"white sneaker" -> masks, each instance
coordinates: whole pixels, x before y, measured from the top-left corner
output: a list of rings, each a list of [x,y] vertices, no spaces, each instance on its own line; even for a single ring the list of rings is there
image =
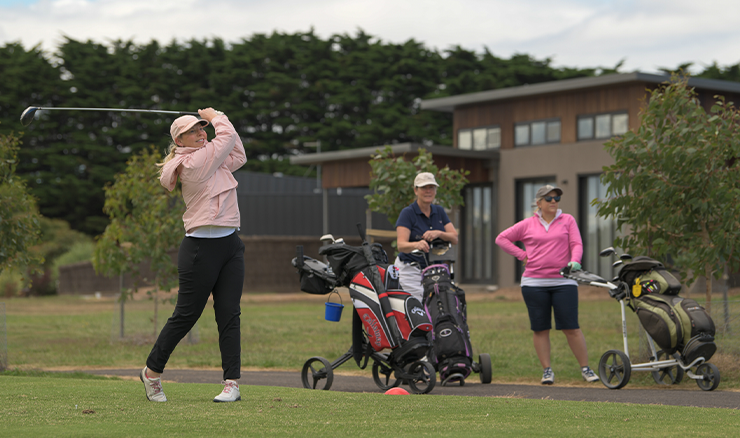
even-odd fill
[[[590,382],[595,382],[599,380],[599,378],[593,371],[589,366],[587,366],[582,368],[582,375],[585,381]]]
[[[146,367],[140,372],[140,379],[145,385],[146,396],[148,400],[158,402],[166,402],[167,400],[162,388],[161,378],[150,379],[146,375]]]
[[[546,385],[550,385],[554,384],[554,373],[551,368],[552,367],[546,367],[543,372],[543,376],[541,380],[541,384]]]
[[[225,386],[223,390],[219,395],[214,398],[213,402],[232,402],[241,400],[239,386],[237,382],[231,380],[227,380],[222,382]]]

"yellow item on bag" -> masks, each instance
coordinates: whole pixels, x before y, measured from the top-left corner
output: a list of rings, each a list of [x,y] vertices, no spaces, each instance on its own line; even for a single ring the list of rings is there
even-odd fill
[[[638,297],[641,295],[642,291],[642,286],[640,282],[640,277],[635,278],[635,283],[632,287],[632,294],[634,297]]]

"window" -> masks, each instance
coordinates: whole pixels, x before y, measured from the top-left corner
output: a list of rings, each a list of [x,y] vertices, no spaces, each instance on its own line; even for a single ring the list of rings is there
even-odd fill
[[[466,150],[481,150],[496,149],[500,148],[501,138],[500,127],[496,126],[490,126],[488,127],[484,127],[468,129],[462,129],[458,131],[458,148]]]
[[[521,146],[530,144],[529,133],[529,125],[517,125],[515,128],[515,146]]]
[[[620,112],[622,113],[610,113],[579,116],[577,122],[577,130],[578,140],[604,139],[623,134],[628,131],[628,113]]]
[[[468,129],[463,130],[459,130],[458,135],[458,149],[471,150],[472,148],[472,130]]]
[[[582,264],[584,269],[610,280],[613,275],[612,258],[603,258],[598,255],[601,250],[612,245],[616,234],[616,227],[612,219],[607,219],[597,216],[597,208],[590,203],[595,199],[604,199],[606,195],[606,188],[600,181],[600,175],[581,176],[579,183],[579,209],[580,213],[579,226],[583,241],[583,249]]]
[[[501,144],[501,131],[499,126],[494,128],[488,128],[487,145],[487,149],[496,149],[500,148]]]
[[[542,120],[515,124],[515,146],[537,145],[551,143],[556,143],[560,142],[561,136],[561,123],[559,119],[551,119],[547,120]]]
[[[589,139],[593,138],[594,123],[594,119],[591,117],[580,117],[578,120],[578,140],[585,139]]]

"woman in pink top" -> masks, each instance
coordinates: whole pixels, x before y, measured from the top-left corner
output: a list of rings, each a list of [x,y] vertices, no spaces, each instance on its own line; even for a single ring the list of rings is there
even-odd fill
[[[140,375],[148,400],[162,402],[167,400],[162,388],[160,377],[170,356],[182,338],[190,331],[201,315],[212,292],[214,310],[218,329],[224,384],[224,390],[214,398],[215,403],[241,400],[237,381],[240,377],[240,307],[244,278],[244,245],[237,233],[240,221],[236,190],[237,182],[232,174],[246,162],[246,155],[240,137],[226,115],[211,108],[198,110],[202,120],[190,115],[177,118],[170,129],[172,140],[168,154],[161,166],[160,183],[171,192],[180,178],[186,211],[183,217],[185,236],[180,246],[178,256],[179,291],[175,310],[160,333]],[[204,128],[210,124],[215,128],[216,136],[210,143]]]
[[[572,351],[580,365],[583,378],[589,382],[596,382],[598,378],[588,365],[588,357],[585,339],[578,322],[578,291],[576,282],[560,276],[559,271],[567,265],[573,270],[581,269],[580,261],[583,249],[579,230],[574,218],[570,215],[563,213],[558,207],[563,191],[559,188],[547,185],[538,189],[535,199],[537,207],[534,215],[517,223],[498,235],[496,242],[504,251],[522,261],[525,267],[521,282],[522,294],[528,310],[535,350],[543,368],[542,384],[554,384],[554,376],[550,361],[550,342],[551,316],[554,311],[556,330],[562,330]],[[514,244],[518,241],[523,242],[524,250]]]

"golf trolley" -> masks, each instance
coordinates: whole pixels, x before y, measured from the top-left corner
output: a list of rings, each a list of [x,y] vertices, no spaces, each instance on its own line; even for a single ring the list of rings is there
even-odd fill
[[[434,328],[430,334],[432,338],[432,348],[430,352],[429,360],[435,367],[443,386],[458,384],[463,387],[471,372],[480,374],[481,383],[490,384],[492,379],[492,364],[490,355],[486,353],[479,354],[477,363],[472,360],[473,353],[467,321],[467,305],[464,291],[454,283],[454,270],[453,265],[456,260],[456,252],[451,244],[441,239],[434,239],[429,245],[429,253],[414,249],[411,254],[425,259],[427,267],[422,270],[420,281],[424,290],[424,307],[433,322]]]
[[[343,239],[335,239],[331,234],[320,237],[325,244],[319,250],[319,254],[327,257],[328,264],[304,255],[302,246],[298,246],[296,257],[292,261],[292,265],[297,268],[301,278],[301,291],[314,294],[327,294],[341,286],[348,287],[354,308],[352,314],[352,343],[348,351],[332,362],[320,356],[311,357],[303,365],[301,375],[303,386],[308,389],[330,389],[333,382],[333,370],[354,358],[360,369],[365,369],[372,359],[372,379],[380,389],[385,391],[404,383],[408,384],[412,393],[423,394],[431,392],[437,382],[435,368],[425,359],[431,347],[426,334],[432,328],[424,308],[418,300],[399,288],[397,267],[387,262],[387,257],[380,244],[369,245],[362,229],[358,223],[362,246],[356,247],[345,244]]]
[[[631,286],[624,278],[625,269],[610,282],[597,275],[583,270],[571,271],[569,267],[564,267],[560,273],[563,277],[575,280],[578,283],[607,289],[611,297],[619,301],[621,308],[622,331],[624,351],[614,349],[606,352],[601,356],[598,367],[600,381],[609,389],[621,389],[629,382],[632,371],[650,371],[656,383],[663,385],[679,384],[687,376],[691,379],[704,391],[711,391],[717,388],[720,382],[720,373],[717,367],[707,361],[715,351],[712,336],[710,341],[700,335],[692,338],[686,345],[681,353],[656,349],[656,342],[645,329],[646,340],[650,353],[649,363],[632,363],[629,356],[625,308],[625,300],[636,299],[630,293]],[[632,261],[632,256],[624,254],[612,266],[617,267]],[[612,247],[600,251],[600,257],[608,257],[617,253]],[[634,259],[651,260],[647,256]]]

